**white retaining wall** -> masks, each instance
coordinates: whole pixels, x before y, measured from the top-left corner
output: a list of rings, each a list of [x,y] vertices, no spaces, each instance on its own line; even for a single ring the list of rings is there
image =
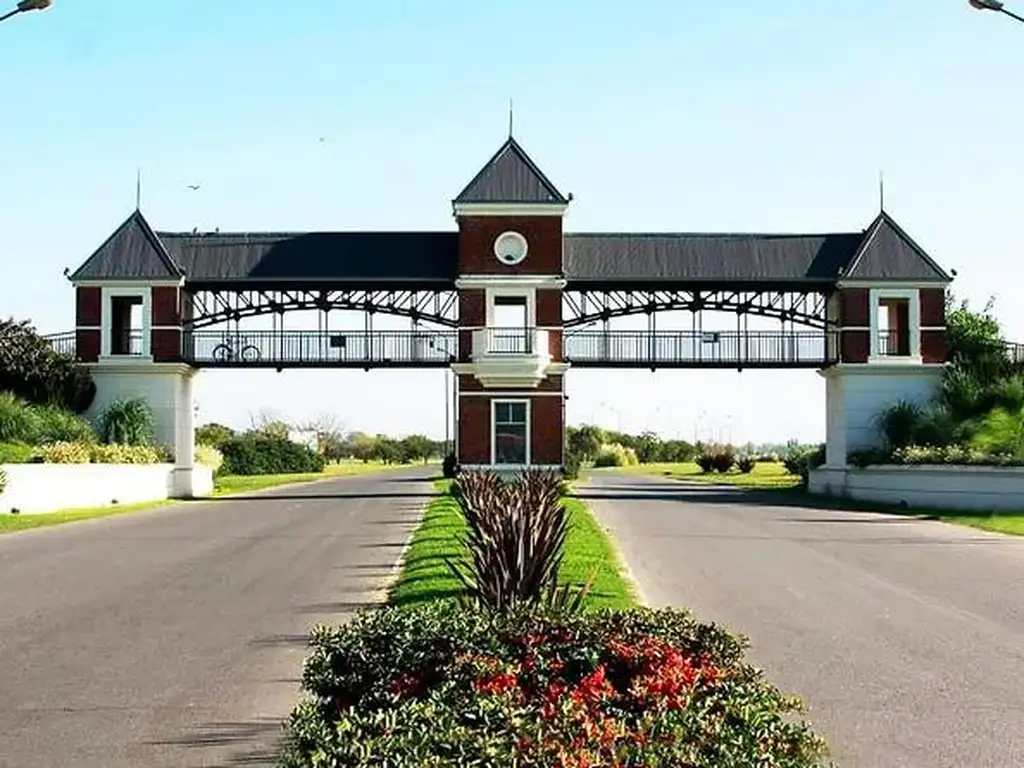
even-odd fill
[[[15,464],[3,466],[7,479],[6,489],[0,495],[0,514],[9,513],[13,508],[23,513],[51,512],[64,509],[102,506],[114,503],[125,504],[162,500],[174,496],[175,468],[170,464]],[[193,493],[198,496],[207,495],[213,491],[212,469],[198,465],[192,469]]]
[[[862,469],[823,467],[810,472],[808,488],[811,492],[871,502],[898,505],[902,503],[911,508],[928,508],[948,510],[1024,511],[1024,468],[1009,468],[959,465],[923,465],[913,466],[879,465]]]

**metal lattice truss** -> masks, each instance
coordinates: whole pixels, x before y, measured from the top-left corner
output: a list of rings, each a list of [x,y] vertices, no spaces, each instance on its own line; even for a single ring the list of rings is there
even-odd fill
[[[826,313],[828,296],[821,292],[698,290],[666,290],[662,291],[567,291],[564,295],[564,327],[570,328],[608,321],[612,318],[646,313],[651,316],[659,312],[674,311],[689,311],[697,316],[703,311],[731,312],[738,316],[749,315],[762,316],[808,327],[826,329],[829,324]]]
[[[427,322],[449,327],[457,327],[457,294],[453,291],[363,290],[300,290],[241,290],[197,291],[192,298],[192,328],[200,328],[225,322],[275,313],[282,316],[285,312],[318,310],[325,313],[334,310],[363,312],[367,317],[377,313],[408,317],[415,322]]]

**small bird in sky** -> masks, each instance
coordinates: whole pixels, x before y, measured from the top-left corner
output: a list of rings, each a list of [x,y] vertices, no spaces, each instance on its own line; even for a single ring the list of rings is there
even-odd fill
[[[199,189],[201,186],[201,184],[190,184],[186,186],[190,189],[194,191]]]

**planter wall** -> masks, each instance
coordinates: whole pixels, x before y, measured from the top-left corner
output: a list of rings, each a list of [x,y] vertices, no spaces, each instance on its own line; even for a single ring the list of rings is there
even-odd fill
[[[902,503],[910,507],[973,511],[978,510],[1024,510],[1024,468],[1014,468],[956,465],[880,465],[861,469],[823,467],[811,471],[808,486],[810,492],[864,501],[898,505]]]
[[[0,514],[9,513],[13,507],[23,513],[50,512],[63,509],[102,506],[113,503],[124,504],[163,500],[175,495],[175,473],[173,464],[15,464],[2,466],[7,476],[6,489],[0,495]],[[198,465],[192,471],[197,495],[208,495],[213,489],[212,470]]]

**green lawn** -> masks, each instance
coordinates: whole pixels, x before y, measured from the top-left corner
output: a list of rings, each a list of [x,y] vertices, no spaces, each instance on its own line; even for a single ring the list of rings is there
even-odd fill
[[[448,569],[443,558],[462,559],[467,553],[458,538],[465,533],[466,527],[457,503],[450,493],[450,480],[435,483],[440,494],[427,507],[421,524],[413,534],[403,564],[401,574],[389,593],[389,603],[398,606],[411,606],[437,599],[452,599],[462,593],[462,584]],[[569,531],[566,538],[560,581],[581,586],[587,581],[593,568],[600,567],[586,602],[588,608],[622,608],[636,605],[637,599],[619,564],[618,557],[612,542],[580,500],[568,497],[565,502],[569,517]]]
[[[734,469],[728,473],[703,473],[696,463],[656,463],[616,468],[609,470],[649,475],[655,475],[702,483],[726,485],[748,488],[780,489],[797,488],[800,484],[800,476],[787,473],[784,464],[769,462],[758,462],[750,474],[743,474]]]
[[[403,464],[386,465],[380,462],[364,462],[348,461],[328,464],[323,473],[299,473],[274,475],[224,476],[218,477],[215,482],[214,496],[221,496],[260,490],[286,484],[311,482],[333,478],[367,474],[404,468],[408,468],[413,465]]]
[[[99,507],[71,509],[39,514],[0,514],[0,534],[53,525],[95,518],[153,509],[178,503],[173,500],[160,501],[121,505],[110,505]]]
[[[672,464],[650,464],[614,469],[631,473],[669,477],[693,482],[726,484],[738,487],[758,489],[786,489],[797,490],[800,480],[798,476],[788,474],[782,463],[757,463],[752,473],[744,475],[734,471],[724,475],[714,474],[703,474],[695,463]],[[920,517],[1011,535],[1024,535],[1024,512],[991,513],[987,512],[973,513],[958,511],[927,509],[901,509],[889,505],[857,502],[844,499],[840,504],[849,508]],[[820,497],[808,494],[807,498],[809,506],[821,505],[824,500]]]

